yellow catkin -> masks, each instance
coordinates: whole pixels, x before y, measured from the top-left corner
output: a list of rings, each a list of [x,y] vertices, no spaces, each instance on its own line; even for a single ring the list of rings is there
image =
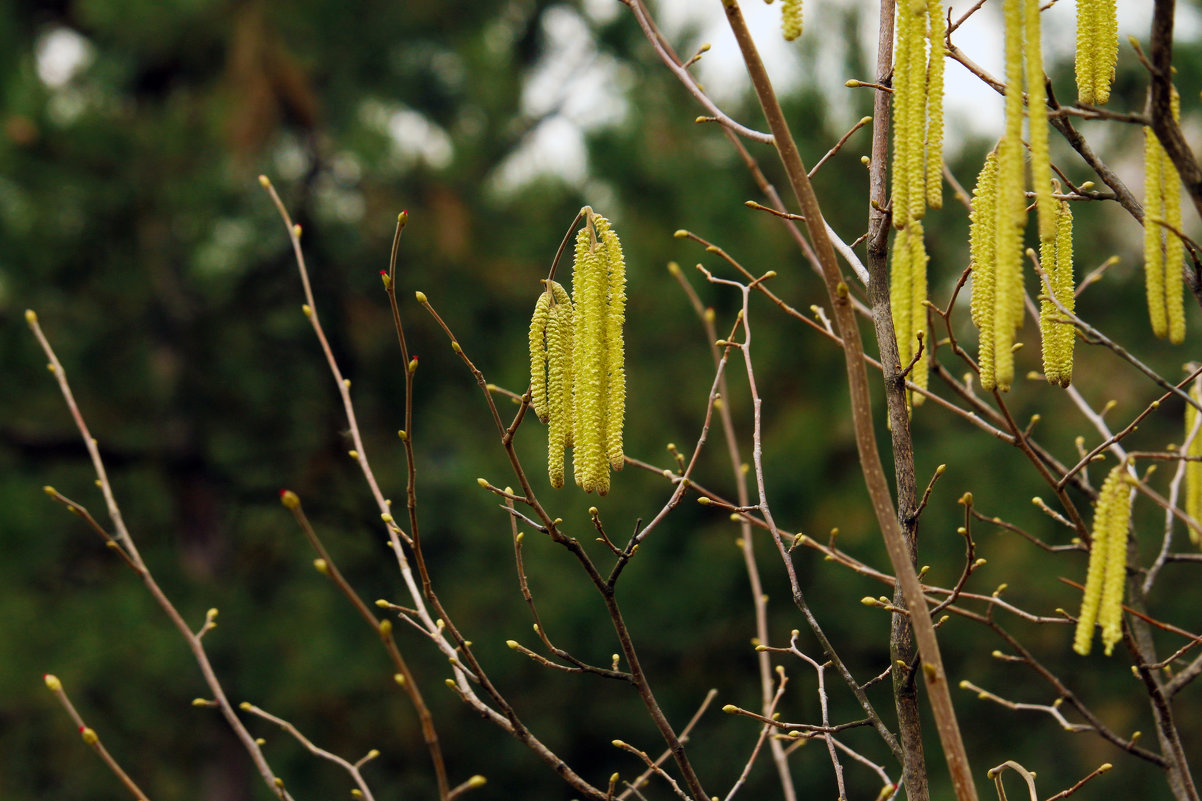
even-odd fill
[[[1094,72],[1098,60],[1096,55],[1098,16],[1098,0],[1078,0],[1076,7],[1076,38],[1075,71],[1079,102],[1085,104],[1094,104]]]
[[[602,245],[595,243],[593,231],[586,225],[578,234],[573,280],[573,298],[576,312],[573,362],[574,396],[573,435],[574,447],[574,478],[585,492],[601,491],[602,483],[608,484],[608,472],[603,445],[605,387],[603,335],[604,331],[605,261]]]
[[[559,283],[552,282],[553,302],[550,309],[546,335],[547,347],[547,402],[549,414],[548,447],[548,474],[552,488],[561,488],[564,483],[564,451],[570,444],[573,414],[572,375],[572,358],[574,331],[574,310],[568,294]]]
[[[785,41],[794,41],[802,35],[803,29],[803,0],[785,0],[782,4],[782,30]]]
[[[1165,275],[1164,228],[1155,221],[1164,219],[1164,180],[1166,155],[1150,126],[1145,128],[1144,166],[1145,170],[1144,237],[1145,284],[1150,323],[1156,337],[1164,338],[1168,333],[1168,326],[1165,297]]]
[[[556,384],[564,429],[563,438],[563,447],[568,448],[573,447],[574,383],[574,341],[575,335],[574,306],[568,293],[558,282],[552,282],[553,296],[553,313],[557,308],[559,316],[557,323],[562,327],[556,331],[564,334],[549,345],[549,363],[560,365],[562,369],[561,377]]]
[[[545,339],[549,316],[551,294],[545,291],[540,294],[532,316],[529,332],[529,340],[531,399],[532,408],[540,420],[544,423],[548,421],[547,395],[547,376],[546,371],[547,353]]]
[[[944,89],[944,71],[946,52],[946,19],[941,0],[927,0],[927,14],[929,21],[929,58],[927,74],[926,112],[927,116],[926,157],[926,202],[929,207],[937,209],[942,208],[942,186],[944,119],[943,105]]]
[[[1109,530],[1106,534],[1109,543],[1106,553],[1106,563],[1098,614],[1098,623],[1102,630],[1101,636],[1105,655],[1110,656],[1114,647],[1122,639],[1122,602],[1125,594],[1127,557],[1131,508],[1131,488],[1126,470],[1120,467],[1114,470],[1108,480],[1113,476],[1115,486],[1110,490],[1114,494],[1111,516],[1108,520]]]
[[[587,492],[607,493],[610,486],[610,469],[621,469],[624,460],[622,435],[626,392],[623,333],[625,301],[625,264],[620,243],[608,220],[586,208],[587,222],[577,236],[573,283],[575,314],[573,349],[573,401],[572,446],[574,450],[574,475],[576,482]]]
[[[1117,13],[1116,0],[1077,0],[1077,29],[1076,76],[1079,102],[1084,104],[1103,105],[1108,101],[1117,61],[1118,42]]]
[[[925,247],[923,227],[921,222],[916,220],[906,230],[910,250],[909,265],[911,273],[910,289],[911,323],[913,341],[912,346],[917,351],[919,334],[923,339],[923,349],[909,377],[916,385],[924,389],[928,386],[931,343],[927,326],[927,273],[928,257]],[[912,403],[915,407],[923,403],[925,396],[916,393],[912,398]]]
[[[892,220],[894,227],[903,228],[909,220],[911,202],[910,195],[914,182],[911,170],[913,163],[911,155],[921,136],[916,136],[910,123],[912,117],[910,110],[915,91],[912,51],[921,47],[921,41],[916,42],[914,16],[910,11],[912,4],[911,0],[903,0],[897,4],[894,63],[893,92],[893,131],[894,143],[892,167]]]
[[[890,289],[890,300],[900,363],[903,368],[908,367],[918,351],[918,338],[920,334],[926,339],[927,254],[924,245],[922,222],[913,219],[895,238],[892,254]],[[924,389],[928,384],[929,361],[929,342],[925,342],[923,351],[913,367],[908,379]],[[920,405],[924,399],[922,395],[911,396],[908,392],[907,404]]]
[[[1075,284],[1073,274],[1072,235],[1072,214],[1069,202],[1060,201],[1058,208],[1056,235],[1053,240],[1041,242],[1041,264],[1047,276],[1047,286],[1043,287],[1040,315],[1043,367],[1046,381],[1066,387],[1071,383],[1075,334],[1073,325],[1048,295],[1048,286],[1055,298],[1069,313],[1075,310]]]
[[[1058,208],[1052,197],[1052,191],[1046,93],[1042,60],[1040,6],[1039,0],[1024,0],[1024,67],[1027,96],[1029,138],[1031,154],[1031,177],[1037,205],[1040,242],[1047,242],[1055,239]]]
[[[987,156],[974,188],[970,216],[970,263],[973,279],[970,308],[972,321],[979,331],[979,369],[983,388],[992,389],[996,384],[994,356],[994,292],[996,241],[997,170],[998,165],[996,151],[992,151]]]
[[[908,226],[896,235],[893,245],[890,284],[890,303],[901,368],[905,368],[913,357],[914,343],[913,311],[911,299],[913,270],[910,262],[912,252],[908,240],[912,227]]]
[[[908,5],[911,45],[908,51],[909,64],[908,93],[906,120],[908,144],[907,156],[908,160],[907,175],[911,185],[907,192],[909,208],[907,215],[910,220],[922,219],[926,206],[924,160],[924,145],[926,137],[927,51],[925,38],[927,31],[927,0],[904,0],[901,5]]]
[[[1094,73],[1094,100],[1097,105],[1103,105],[1108,102],[1117,64],[1118,45],[1117,0],[1093,0],[1099,5],[1098,18],[1098,42],[1095,52],[1098,63]]]
[[[604,337],[606,378],[604,443],[607,460],[613,470],[621,470],[624,464],[623,435],[626,387],[624,363],[624,343],[623,330],[626,298],[625,289],[625,262],[619,238],[606,218],[598,216],[593,223],[605,249],[607,265],[606,303]]]
[[[1185,513],[1202,525],[1202,461],[1189,461],[1186,466],[1185,483]],[[1198,425],[1198,411],[1193,405],[1187,404],[1185,411],[1185,441],[1189,443],[1185,449],[1185,455],[1202,458],[1202,429]],[[1190,391],[1190,396],[1195,402],[1202,403],[1202,395],[1196,382]],[[1195,545],[1199,544],[1200,538],[1195,528],[1189,527],[1189,537]]]
[[[1169,341],[1175,344],[1183,343],[1185,336],[1185,318],[1183,292],[1184,243],[1173,231],[1182,231],[1181,182],[1175,167],[1165,152],[1161,157],[1164,219],[1171,228],[1165,230],[1165,302]],[[1180,120],[1180,97],[1174,86],[1171,97],[1171,109],[1174,120]]]
[[[1006,119],[1004,136],[999,146],[995,244],[994,329],[994,356],[996,388],[1008,392],[1014,377],[1013,347],[1015,335],[1022,322],[1023,306],[1023,230],[1025,226],[1024,155],[1022,140],[1023,95],[1022,91],[1023,59],[1022,37],[1023,29],[1023,0],[1005,0],[1004,7],[1005,28],[1006,94],[1005,99]],[[993,389],[986,385],[982,374],[982,385],[987,389]]]
[[[1126,467],[1120,465],[1111,470],[1099,492],[1095,513],[1089,564],[1081,609],[1075,633],[1073,648],[1079,655],[1088,655],[1091,648],[1095,624],[1101,624],[1103,631],[1102,639],[1108,656],[1121,637],[1122,600],[1125,586],[1126,555],[1130,512],[1130,486]]]

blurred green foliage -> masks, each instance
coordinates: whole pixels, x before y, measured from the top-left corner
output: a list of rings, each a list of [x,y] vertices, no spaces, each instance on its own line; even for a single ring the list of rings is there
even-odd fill
[[[777,220],[742,208],[758,190],[717,129],[693,124],[698,109],[657,61],[628,13],[602,14],[547,1],[334,4],[326,0],[64,0],[0,5],[0,346],[6,375],[0,401],[0,798],[81,801],[117,796],[115,781],[79,741],[39,677],[56,672],[108,747],[154,798],[270,798],[217,713],[189,705],[205,689],[186,649],[137,580],[81,524],[39,491],[48,483],[100,513],[103,506],[77,435],[21,314],[37,308],[105,457],[128,524],[163,587],[198,628],[208,607],[220,608],[220,627],[205,639],[229,693],[289,719],[324,747],[353,759],[376,747],[384,754],[366,773],[380,797],[431,797],[434,786],[418,728],[374,636],[311,566],[312,554],[275,495],[281,485],[296,490],[341,567],[365,597],[404,600],[375,512],[352,461],[341,406],[307,323],[287,237],[255,177],[270,174],[299,223],[321,318],[353,391],[369,455],[390,497],[404,496],[402,366],[380,282],[398,210],[411,211],[396,276],[410,347],[421,357],[414,403],[423,538],[442,599],[529,727],[591,782],[641,767],[608,744],[616,736],[658,753],[657,735],[629,688],[541,669],[504,647],[508,638],[531,642],[528,614],[517,590],[508,520],[474,478],[513,482],[477,386],[411,293],[423,289],[488,380],[519,392],[525,387],[525,329],[541,277],[577,208],[589,202],[614,220],[630,261],[628,455],[669,467],[668,441],[687,452],[699,434],[712,369],[702,329],[664,264],[719,261],[670,234],[685,227],[719,244],[754,271],[779,270],[772,288],[800,310],[825,299]],[[712,686],[722,703],[757,704],[748,585],[726,516],[686,503],[640,551],[618,591],[669,719],[681,726]],[[757,381],[764,396],[767,492],[781,525],[819,537],[838,526],[841,546],[877,566],[885,563],[856,465],[838,350],[755,297]],[[959,494],[972,489],[979,507],[1060,543],[1066,535],[1027,504],[1043,489],[1019,453],[929,406],[915,414],[920,482],[948,464],[923,520],[922,557],[936,583],[953,584],[963,564]],[[453,781],[486,774],[482,798],[565,798],[566,787],[517,743],[469,712],[442,685],[447,666],[420,636],[400,625],[401,642],[430,701]],[[1122,755],[1093,737],[1064,735],[1047,717],[1006,711],[961,694],[958,705],[977,772],[1010,757],[1037,771],[1049,792]],[[1117,251],[1125,260],[1078,307],[1171,376],[1186,355],[1150,344],[1137,306],[1139,226],[1110,207],[1080,213],[1078,261],[1083,272]],[[526,537],[527,568],[546,628],[559,645],[596,664],[617,649],[605,611],[568,554],[535,535]],[[888,590],[799,551],[794,559],[812,604],[861,681],[888,665],[886,616],[857,602]],[[576,537],[591,539],[586,507],[596,503],[612,535],[622,538],[669,497],[666,481],[628,467],[605,500],[546,488],[541,430],[527,422],[516,443],[538,490]],[[990,559],[971,588],[986,594],[1004,580],[1023,607],[1045,614],[1077,600],[1055,576],[1083,577],[1083,557],[1051,558],[1011,535],[977,524],[978,554]],[[1012,626],[1122,734],[1152,726],[1123,662],[1071,657],[1067,628]],[[1053,701],[1036,677],[989,659],[997,639],[957,618],[942,629],[950,672],[1018,700]],[[865,220],[867,130],[815,177],[830,222],[852,240]],[[692,737],[698,766],[713,788],[734,781],[755,739],[754,725],[711,711]],[[811,165],[870,104],[868,91],[849,92],[838,114],[810,83],[786,99]],[[549,30],[568,23],[588,30],[583,62],[610,64],[613,86],[553,88],[531,100],[532,77],[556,56]],[[347,778],[266,725],[251,724],[297,797],[344,797]],[[519,171],[590,93],[618,99],[585,127],[577,176]],[[1046,443],[1071,464],[1076,434],[1095,441],[1062,395],[1031,382],[1011,394],[1016,417],[1040,410]],[[930,229],[934,302],[945,305],[966,261],[964,210],[949,202]],[[1079,384],[1088,397],[1115,397],[1127,418],[1148,399],[1146,385],[1113,382],[1113,356],[1083,348]],[[757,541],[776,640],[801,625],[773,547]],[[814,744],[794,759],[802,794],[835,792],[827,756]],[[784,718],[816,720],[813,674],[796,664]],[[954,133],[953,173],[969,188],[987,144]],[[734,495],[716,429],[695,478]],[[1125,759],[1104,790],[1116,796],[1145,787],[1154,770]],[[1172,402],[1134,438],[1152,449],[1179,436]],[[728,331],[739,299],[685,271]],[[730,404],[744,436],[751,430],[745,376],[732,367]],[[1163,591],[1157,615],[1179,621],[1197,602]],[[892,770],[876,737],[861,729],[845,739]],[[877,777],[852,767],[847,780],[855,798],[875,795]],[[1119,76],[1119,105],[1139,107],[1142,77]],[[848,692],[831,687],[834,720],[859,717]],[[776,778],[760,763],[745,794],[774,794]],[[50,53],[79,55],[77,70],[55,77]],[[759,114],[747,97],[727,109],[755,126]],[[847,75],[870,75],[862,53],[850,46]],[[769,150],[753,148],[770,180],[783,185]],[[1136,507],[1150,534],[1143,546],[1155,548],[1156,512]],[[927,755],[938,788],[944,771],[933,740]],[[812,65],[819,45],[810,36],[795,58]],[[840,12],[853,46],[859,13]],[[1189,576],[1180,565],[1165,573],[1167,587]],[[1197,722],[1187,722],[1187,742],[1202,747]],[[887,688],[872,696],[891,720]]]

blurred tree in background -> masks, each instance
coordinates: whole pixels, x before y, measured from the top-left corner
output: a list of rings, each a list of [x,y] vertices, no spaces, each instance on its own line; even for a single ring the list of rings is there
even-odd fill
[[[268,173],[300,224],[320,312],[346,374],[387,496],[403,497],[405,463],[394,431],[402,424],[403,370],[380,280],[398,211],[411,212],[397,275],[411,348],[421,357],[414,403],[426,550],[447,604],[538,735],[592,780],[639,767],[608,743],[655,736],[626,688],[542,670],[504,645],[530,631],[512,567],[508,523],[474,477],[506,483],[507,464],[473,380],[411,295],[425,290],[489,380],[520,393],[527,383],[526,327],[542,278],[573,214],[587,202],[616,221],[629,258],[629,455],[671,467],[665,444],[697,439],[712,371],[702,329],[664,264],[704,256],[671,238],[679,227],[699,232],[756,270],[778,269],[773,290],[802,310],[821,301],[821,286],[775,219],[742,208],[759,190],[717,129],[693,124],[699,109],[660,65],[625,9],[532,0],[422,3],[247,0],[64,0],[0,5],[0,345],[5,375],[0,405],[0,798],[78,800],[115,797],[113,779],[72,733],[40,684],[46,670],[60,675],[113,752],[156,798],[266,798],[249,761],[216,713],[189,705],[204,689],[190,656],[142,588],[84,527],[42,496],[42,484],[88,499],[94,477],[21,314],[34,307],[57,346],[147,560],[190,621],[218,606],[221,625],[206,641],[230,693],[286,717],[337,754],[384,753],[369,771],[381,797],[432,797],[432,780],[414,716],[374,638],[311,566],[311,553],[275,495],[281,485],[297,491],[348,576],[368,599],[399,595],[392,558],[353,464],[338,399],[307,325],[286,235],[255,179]],[[753,637],[747,581],[727,518],[689,505],[631,567],[623,597],[669,718],[681,725],[713,685],[721,703],[754,703]],[[838,349],[793,325],[758,328],[758,380],[775,401],[764,413],[776,515],[819,538],[838,525],[844,547],[866,560],[884,560],[856,464]],[[923,560],[944,585],[955,582],[963,547],[955,498],[970,485],[987,515],[1037,494],[1008,485],[1020,455],[925,411],[915,417],[919,477],[948,464],[947,486],[924,518]],[[567,789],[521,747],[440,689],[448,667],[419,634],[398,628],[403,648],[425,686],[452,772],[488,776],[481,798],[564,798]],[[531,538],[527,568],[556,643],[597,664],[615,650],[604,611],[560,550]],[[959,696],[970,750],[988,752],[997,730],[1030,726],[998,757],[1024,760],[1053,786],[1069,784],[1115,750],[1092,739],[1067,740],[1072,753],[1049,759],[1046,739],[1066,737],[1045,718],[1024,718]],[[881,587],[803,555],[797,562],[816,609],[859,664],[887,666],[888,617],[857,602]],[[835,104],[807,79],[786,100],[810,165],[870,107],[871,93],[849,91]],[[1077,597],[1019,541],[981,531],[986,584],[1024,575],[1023,597],[1038,608],[1073,607]],[[851,241],[866,223],[862,133],[815,177],[829,221]],[[625,527],[667,498],[667,486],[628,468],[605,500],[564,493],[555,514],[583,529],[590,502]],[[1138,225],[1097,215],[1079,221],[1079,238],[1127,260],[1088,301],[1121,304],[1137,285]],[[944,631],[950,671],[1023,697],[1025,685],[988,656],[997,645],[985,631],[954,621]],[[710,712],[693,744],[696,760],[719,784],[733,781],[744,762],[751,726]],[[307,797],[344,797],[346,778],[263,725],[275,766]],[[967,259],[964,213],[936,215],[947,234],[932,241],[933,295],[943,304]],[[820,12],[843,32],[844,77],[870,76],[857,31],[876,11],[850,3]],[[1114,691],[1110,725],[1124,733],[1148,727],[1146,704],[1122,698],[1130,676],[1120,664],[1091,678]],[[762,543],[774,632],[797,628],[780,564]],[[989,143],[959,135],[951,171],[968,185]],[[695,478],[708,486],[729,487],[720,451],[707,452]],[[694,281],[728,330],[739,300]],[[829,770],[795,771],[800,791],[831,793]],[[1106,383],[1105,359],[1082,354],[1082,385]],[[1116,796],[1147,781],[1138,763],[1109,785]],[[751,425],[740,375],[731,373],[735,420]],[[788,58],[812,68],[823,44],[810,36]],[[1126,108],[1141,105],[1143,79],[1119,75]],[[545,445],[531,426],[517,444],[533,466]],[[1048,439],[1068,452],[1081,426],[1075,419]],[[1047,528],[1038,511],[1006,508],[1009,520]],[[739,119],[760,119],[750,96],[726,105]],[[766,766],[752,774],[747,796],[776,785]],[[1151,419],[1146,440],[1162,444],[1180,434]],[[1187,355],[1140,352],[1166,372]],[[788,713],[813,714],[807,694],[785,698]],[[876,793],[876,780],[848,777],[859,798]],[[855,709],[842,687],[831,696],[837,710]],[[756,153],[777,184],[775,156]],[[1193,745],[1202,745],[1202,728],[1184,724]],[[1119,405],[1139,399],[1113,386]],[[1062,629],[1029,633],[1065,641]]]

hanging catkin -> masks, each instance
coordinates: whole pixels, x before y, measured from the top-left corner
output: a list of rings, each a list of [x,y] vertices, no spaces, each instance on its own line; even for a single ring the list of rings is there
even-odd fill
[[[1013,347],[1016,333],[1022,322],[1023,306],[1023,236],[1026,219],[1024,184],[1025,152],[1022,141],[1023,97],[1023,19],[1026,0],[1006,0],[1004,5],[1006,24],[1006,70],[1007,82],[1005,100],[1006,117],[1004,137],[999,148],[998,198],[996,216],[995,344],[996,384],[1003,391],[1009,390],[1014,378]]]
[[[1083,104],[1104,105],[1108,100],[1117,62],[1118,41],[1117,14],[1116,0],[1077,0],[1077,33],[1075,67],[1079,102]]]
[[[619,469],[623,462],[622,431],[625,403],[624,347],[622,335],[625,301],[625,266],[620,244],[607,219],[586,208],[586,223],[577,236],[573,283],[575,322],[573,369],[573,392],[574,406],[573,427],[574,479],[587,492],[607,493],[610,485],[610,469]]]
[[[538,417],[548,424],[548,475],[553,488],[564,485],[564,449],[573,448],[574,481],[587,492],[608,493],[610,469],[620,470],[624,463],[623,436],[626,385],[624,363],[625,262],[620,242],[607,219],[584,207],[585,226],[576,235],[572,296],[559,284],[550,280],[536,303],[530,326],[531,404]]]
[[[1109,657],[1115,644],[1121,640],[1122,604],[1126,580],[1127,546],[1131,507],[1130,478],[1124,465],[1120,464],[1111,470],[1099,492],[1095,512],[1089,563],[1081,611],[1075,633],[1073,648],[1080,655],[1088,655],[1091,649],[1095,623],[1101,626],[1105,654]]]
[[[1040,321],[1043,367],[1046,381],[1066,387],[1071,383],[1075,340],[1075,330],[1070,320],[1054,301],[1052,297],[1069,313],[1075,311],[1075,287],[1073,275],[1072,234],[1072,214],[1069,202],[1061,201],[1058,205],[1055,234],[1052,239],[1041,241],[1040,259],[1048,284],[1041,293]]]
[[[562,488],[564,481],[564,449],[571,446],[573,403],[572,393],[573,307],[566,289],[552,280],[537,301],[530,328],[531,391],[532,407],[539,418],[548,424],[548,476],[553,488]]]
[[[927,207],[938,208],[942,206],[943,77],[946,52],[946,24],[941,0],[903,0],[897,4],[893,107],[894,147],[892,167],[892,222],[899,231],[893,244],[891,274],[891,307],[902,366],[907,366],[917,352],[920,335],[925,345],[908,378],[920,387],[928,385],[930,341],[926,337],[927,256],[921,222]],[[908,403],[921,404],[923,395],[907,396]]]
[[[1031,157],[1031,171],[1032,185],[1035,193],[1039,228],[1039,238],[1041,243],[1052,241],[1056,236],[1058,212],[1058,207],[1052,196],[1052,184],[1050,160],[1046,89],[1042,61],[1040,0],[1024,0],[1023,18],[1024,34],[1023,48],[1024,54],[1024,79],[1027,95],[1028,129]]]
[[[1151,326],[1156,337],[1167,337],[1173,344],[1180,344],[1185,338],[1185,320],[1183,294],[1184,245],[1179,237],[1170,229],[1181,230],[1181,184],[1176,169],[1151,128],[1145,126],[1145,209],[1144,232],[1145,284]],[[1172,112],[1175,120],[1180,117],[1179,97],[1174,87],[1172,94]]]
[[[1190,461],[1186,463],[1184,512],[1191,518],[1202,526],[1202,461]],[[1185,440],[1188,444],[1183,448],[1187,457],[1202,458],[1202,428],[1198,424],[1199,412],[1192,404],[1187,404],[1185,410]],[[1188,394],[1195,403],[1202,403],[1202,394],[1196,381]],[[1188,528],[1191,541],[1197,546],[1202,539],[1193,527]]]
[[[970,216],[970,264],[973,282],[970,308],[972,321],[979,331],[979,345],[978,366],[982,386],[990,389],[996,385],[996,374],[994,358],[994,317],[997,183],[998,163],[996,149],[988,154],[974,187]]]
[[[794,41],[802,35],[803,29],[803,0],[784,0],[782,4],[782,31],[785,41]]]

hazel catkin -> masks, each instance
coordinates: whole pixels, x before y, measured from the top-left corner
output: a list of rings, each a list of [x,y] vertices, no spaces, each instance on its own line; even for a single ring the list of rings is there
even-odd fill
[[[1127,547],[1131,508],[1130,478],[1125,465],[1121,464],[1111,470],[1099,492],[1096,504],[1089,563],[1081,610],[1074,637],[1073,650],[1081,655],[1088,655],[1091,649],[1094,627],[1100,624],[1105,654],[1109,657],[1114,646],[1121,638],[1122,606],[1126,577]]]
[[[794,41],[802,35],[803,29],[803,0],[783,0],[781,9],[782,31],[785,41]]]
[[[1118,41],[1117,14],[1116,0],[1077,0],[1077,23],[1075,68],[1079,102],[1083,104],[1104,105],[1108,100],[1117,62]]]
[[[1202,461],[1187,461],[1185,471],[1185,491],[1184,508],[1185,514],[1202,526]],[[1199,411],[1191,404],[1187,404],[1185,410],[1185,456],[1202,458],[1202,428],[1199,424]],[[1195,403],[1202,403],[1202,394],[1196,381],[1188,394]],[[1192,543],[1196,545],[1202,541],[1197,530],[1189,526],[1189,535]]]
[[[1061,201],[1058,206],[1054,239],[1041,241],[1040,260],[1048,282],[1041,293],[1040,322],[1044,376],[1048,382],[1066,387],[1071,383],[1076,334],[1073,324],[1060,308],[1070,313],[1075,311],[1075,287],[1073,275],[1072,234],[1072,214],[1069,202]]]

